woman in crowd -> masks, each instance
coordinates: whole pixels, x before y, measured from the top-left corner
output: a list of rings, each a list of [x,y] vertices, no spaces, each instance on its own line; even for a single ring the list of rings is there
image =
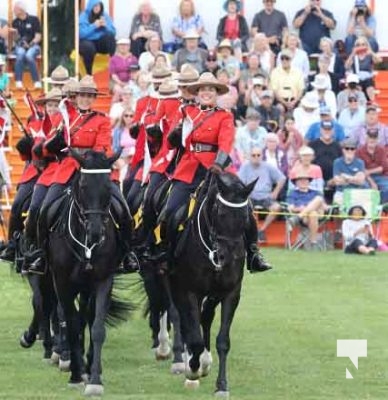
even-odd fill
[[[294,110],[293,114],[295,121],[295,125],[296,129],[300,132],[303,138],[311,125],[315,123],[320,121],[319,111],[319,103],[316,95],[312,92],[308,92],[302,98],[299,106]]]
[[[160,37],[157,33],[153,33],[149,38],[146,43],[145,47],[146,51],[142,52],[139,58],[139,66],[142,71],[150,72],[153,67],[155,62],[155,58],[160,54],[164,54],[166,58],[168,68],[170,68],[171,64],[167,54],[162,51],[162,42]]]
[[[279,144],[279,148],[286,154],[288,168],[292,168],[296,161],[298,157],[298,152],[303,144],[303,138],[296,128],[295,123],[294,117],[290,115],[285,116],[284,127],[278,131]]]
[[[333,46],[333,42],[331,38],[327,37],[323,37],[320,41],[320,46],[321,54],[327,56],[329,60],[329,64],[328,71],[332,76],[332,81],[334,81],[332,88],[334,90],[338,90],[340,82],[345,76],[345,70],[344,63],[341,57],[334,51]]]
[[[260,60],[260,64],[261,68],[265,71],[268,76],[274,67],[275,63],[275,56],[270,47],[268,39],[264,33],[257,33],[254,37],[252,41],[252,45],[250,51],[250,52],[258,55]]]
[[[134,109],[136,104],[133,97],[133,88],[130,84],[121,89],[120,94],[121,101],[112,104],[109,114],[111,121],[112,126],[115,126],[122,116],[123,111],[127,108]]]
[[[131,86],[133,90],[133,100],[135,103],[141,98],[149,95],[150,91],[150,74],[146,72],[142,71],[138,74],[138,75],[136,79],[132,84]]]
[[[115,52],[115,38],[116,30],[110,17],[104,10],[104,6],[102,1],[94,0],[89,0],[85,9],[80,15],[79,20],[79,36],[80,40],[79,47],[79,52],[83,59],[87,75],[92,75],[93,64],[96,53],[109,54],[111,57]]]
[[[219,54],[218,63],[221,69],[225,69],[228,71],[230,78],[230,84],[237,85],[239,79],[241,74],[240,67],[240,63],[238,59],[233,54],[233,48],[230,39],[225,39],[218,45],[218,52]]]
[[[263,151],[263,159],[278,169],[286,176],[288,171],[287,156],[285,152],[281,149],[279,137],[276,133],[269,132],[266,137],[266,143],[265,147]]]
[[[133,18],[131,26],[130,34],[131,44],[131,52],[138,58],[144,51],[147,40],[156,33],[158,34],[160,39],[162,38],[162,30],[159,16],[153,11],[151,4],[149,0],[145,0],[140,4],[138,12]]]

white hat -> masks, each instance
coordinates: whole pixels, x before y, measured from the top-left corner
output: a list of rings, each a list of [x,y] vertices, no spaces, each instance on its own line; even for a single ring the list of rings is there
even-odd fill
[[[252,82],[253,86],[259,85],[264,86],[265,82],[265,81],[264,77],[259,76],[252,78]]]
[[[357,74],[351,73],[346,76],[346,82],[347,84],[352,83],[359,83],[359,78]]]
[[[299,149],[298,153],[300,156],[305,155],[314,155],[315,153],[313,149],[311,147],[307,146],[303,146]]]
[[[126,44],[124,45],[129,45],[130,43],[130,39],[128,38],[119,38],[118,40],[117,38],[116,44],[119,45]]]
[[[183,38],[184,39],[198,39],[201,37],[195,29],[189,29],[185,34]]]
[[[321,74],[317,74],[314,79],[314,80],[311,84],[315,89],[320,90],[327,89],[329,88],[329,84],[328,79],[325,75]]]
[[[301,100],[301,105],[306,108],[317,109],[319,106],[319,102],[318,102],[316,94],[311,92],[307,92],[303,97]]]

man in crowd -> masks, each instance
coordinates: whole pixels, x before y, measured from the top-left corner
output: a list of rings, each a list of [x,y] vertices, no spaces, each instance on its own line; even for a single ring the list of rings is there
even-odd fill
[[[260,125],[269,131],[274,132],[280,126],[281,120],[280,110],[275,106],[273,104],[273,92],[269,90],[264,90],[260,95],[261,105],[255,108],[259,112],[260,116]]]
[[[364,92],[360,89],[359,84],[359,78],[357,74],[349,73],[346,78],[346,86],[337,96],[337,109],[338,113],[348,106],[348,98],[352,95],[357,97],[359,106],[365,107],[367,102]]]

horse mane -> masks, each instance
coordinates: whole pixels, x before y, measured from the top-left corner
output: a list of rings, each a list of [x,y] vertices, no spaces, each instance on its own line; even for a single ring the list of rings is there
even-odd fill
[[[111,162],[104,152],[99,152],[91,150],[89,150],[84,154],[83,159],[82,167],[85,169],[110,169],[111,167]]]

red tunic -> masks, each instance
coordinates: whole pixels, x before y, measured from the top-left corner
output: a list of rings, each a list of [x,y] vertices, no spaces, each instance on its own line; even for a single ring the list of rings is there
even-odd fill
[[[185,143],[185,150],[181,159],[177,166],[173,176],[173,179],[188,183],[192,183],[194,177],[199,165],[203,165],[207,170],[214,163],[218,151],[222,151],[228,154],[232,151],[235,134],[235,129],[233,121],[233,117],[230,112],[220,109],[216,111],[208,118],[196,129],[197,121],[205,119],[207,113],[214,112],[210,110],[199,111],[198,107],[190,107],[187,111],[191,119],[194,120],[194,129],[187,137]],[[197,143],[207,144],[217,146],[217,151],[208,152],[193,152],[193,146]]]

